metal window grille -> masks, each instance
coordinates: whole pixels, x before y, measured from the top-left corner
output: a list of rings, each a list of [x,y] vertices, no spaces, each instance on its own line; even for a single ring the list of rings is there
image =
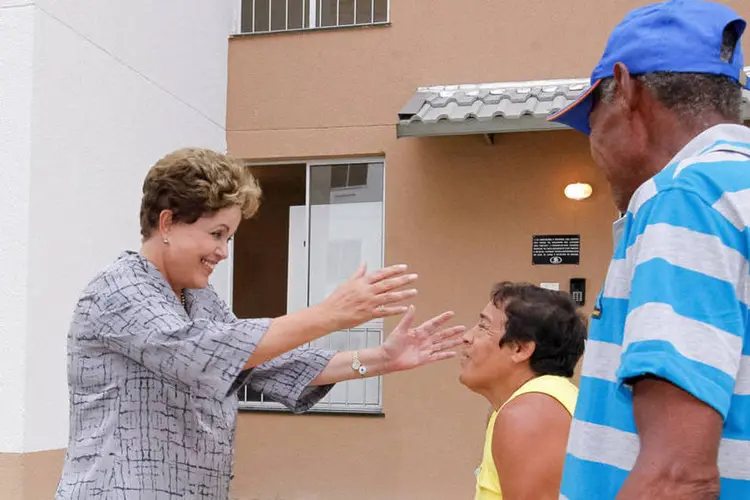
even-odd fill
[[[337,384],[328,395],[312,408],[312,412],[371,413],[379,413],[382,408],[382,377],[372,377],[363,379],[355,379]],[[372,327],[358,328],[336,332],[316,341],[313,345],[319,347],[335,350],[344,350],[363,349],[367,347],[375,347],[381,344],[383,335],[383,329],[374,325]],[[249,386],[243,386],[238,393],[241,408],[285,411],[284,407],[277,403],[267,400],[263,394],[253,391]]]
[[[373,25],[388,23],[390,19],[390,0],[242,0],[240,33],[267,33],[272,32]]]

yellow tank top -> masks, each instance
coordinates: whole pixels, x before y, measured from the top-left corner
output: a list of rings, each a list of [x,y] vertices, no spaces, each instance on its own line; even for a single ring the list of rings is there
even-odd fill
[[[502,500],[502,493],[497,472],[492,453],[493,431],[496,418],[505,405],[520,395],[530,393],[541,393],[549,395],[557,400],[573,415],[579,390],[569,379],[558,376],[544,375],[528,381],[512,394],[510,398],[497,410],[492,413],[487,426],[482,462],[476,472],[477,478],[475,500]]]

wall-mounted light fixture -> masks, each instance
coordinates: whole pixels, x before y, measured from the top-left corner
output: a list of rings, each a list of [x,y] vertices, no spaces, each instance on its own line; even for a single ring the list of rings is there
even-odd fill
[[[567,185],[564,190],[564,193],[567,198],[574,200],[581,200],[586,199],[590,197],[593,191],[592,185],[585,183],[573,183]]]

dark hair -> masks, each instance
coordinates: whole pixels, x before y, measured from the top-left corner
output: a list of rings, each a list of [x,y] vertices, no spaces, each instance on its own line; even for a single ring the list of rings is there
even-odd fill
[[[698,120],[705,114],[714,112],[726,119],[737,123],[741,123],[742,88],[738,82],[724,75],[697,73],[681,73],[664,71],[631,75],[642,85],[649,90],[662,105],[682,118],[690,120]],[[736,23],[731,23],[724,29],[720,56],[722,61],[731,62],[740,35]],[[612,101],[616,87],[614,78],[610,77],[602,80],[596,92],[595,99],[607,103]]]
[[[567,377],[573,377],[575,367],[584,352],[587,329],[586,322],[568,293],[545,289],[528,283],[501,282],[494,286],[491,293],[491,299],[495,307],[504,311],[506,317],[505,332],[499,343],[500,346],[512,342],[522,343],[534,341],[535,349],[530,359],[530,367],[537,375],[557,375]]]

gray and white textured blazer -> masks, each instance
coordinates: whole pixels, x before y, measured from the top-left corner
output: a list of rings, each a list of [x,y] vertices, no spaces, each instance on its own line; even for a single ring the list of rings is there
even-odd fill
[[[310,382],[322,371],[334,353],[328,351],[302,347],[246,372],[242,368],[269,326],[270,319],[238,320],[211,287],[186,291],[186,308],[182,305],[161,273],[140,254],[127,251],[88,284],[77,304],[68,337],[68,369],[70,408],[70,437],[63,471],[56,495],[57,500],[109,499],[140,500],[183,499],[228,499],[238,403],[236,391],[245,384],[298,413],[307,410],[329,392],[331,386],[309,387]]]

